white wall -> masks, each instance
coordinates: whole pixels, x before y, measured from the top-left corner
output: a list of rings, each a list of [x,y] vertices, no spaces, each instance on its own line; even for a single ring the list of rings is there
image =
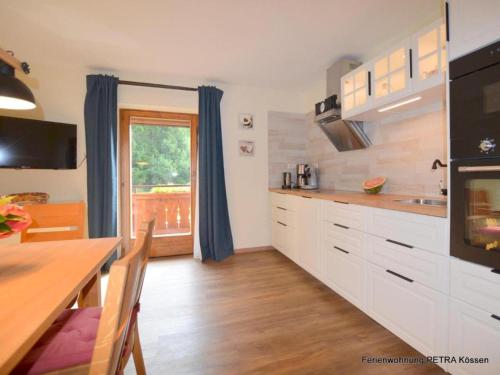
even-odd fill
[[[297,112],[303,109],[303,99],[299,93],[224,84],[216,84],[224,93],[221,110],[227,193],[235,248],[243,248],[270,245],[270,217],[267,188],[268,184],[267,111]],[[82,69],[66,70],[45,65],[31,61],[32,73],[26,81],[32,89],[40,107],[34,111],[16,112],[0,112],[0,115],[8,115],[58,121],[78,124],[78,162],[82,161],[85,153],[83,110],[86,87],[85,74],[100,72],[95,70]],[[29,170],[0,170],[0,194],[25,191],[40,191],[49,193],[52,201],[81,200],[86,198],[86,166],[84,162],[79,169],[71,171]],[[119,108],[137,108],[196,113],[198,105],[197,93],[127,86],[120,85],[118,91]],[[142,75],[129,72],[116,74],[124,79],[195,86],[202,83],[176,79],[173,77]],[[240,157],[238,151],[238,140],[252,140],[256,142],[256,157]],[[255,126],[253,130],[240,129],[238,125],[238,113],[253,113]]]

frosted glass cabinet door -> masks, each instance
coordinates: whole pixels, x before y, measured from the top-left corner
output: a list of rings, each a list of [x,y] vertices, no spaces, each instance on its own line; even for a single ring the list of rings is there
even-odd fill
[[[409,62],[409,41],[406,41],[393,48],[389,52],[374,59],[373,66],[373,100],[378,104],[390,101],[399,96],[403,96],[410,91]]]
[[[443,80],[447,65],[446,50],[446,38],[445,25],[439,20],[428,27],[415,34],[412,40],[412,67],[411,72],[413,84],[416,89],[421,89],[441,83]]]
[[[369,103],[369,96],[368,67],[366,63],[341,78],[342,114],[344,118],[355,112],[357,113],[365,109]]]

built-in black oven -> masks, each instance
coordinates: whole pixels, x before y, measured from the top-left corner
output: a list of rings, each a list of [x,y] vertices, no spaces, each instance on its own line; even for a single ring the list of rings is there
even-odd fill
[[[451,165],[452,196],[451,201],[451,255],[500,270],[500,158],[494,159],[474,159],[452,160]]]
[[[489,46],[458,59],[450,62],[450,124],[451,184],[450,200],[451,210],[451,255],[500,270],[500,150],[495,146],[500,137],[500,41]]]

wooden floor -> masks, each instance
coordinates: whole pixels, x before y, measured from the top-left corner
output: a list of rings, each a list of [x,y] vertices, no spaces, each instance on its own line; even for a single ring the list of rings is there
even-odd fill
[[[139,327],[148,374],[301,374],[436,374],[445,372],[433,365],[382,365],[362,363],[362,356],[405,356],[418,357],[420,354],[276,251],[238,254],[220,263],[203,264],[188,257],[165,258],[152,261],[148,268],[142,296]],[[127,368],[126,375],[135,373],[132,359]]]

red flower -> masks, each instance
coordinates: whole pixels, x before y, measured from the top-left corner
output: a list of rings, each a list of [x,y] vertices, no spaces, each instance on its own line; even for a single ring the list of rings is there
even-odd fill
[[[0,206],[0,239],[8,237],[14,233],[23,231],[27,228],[32,224],[32,220],[30,215],[21,207],[16,205],[11,204],[8,204]]]

